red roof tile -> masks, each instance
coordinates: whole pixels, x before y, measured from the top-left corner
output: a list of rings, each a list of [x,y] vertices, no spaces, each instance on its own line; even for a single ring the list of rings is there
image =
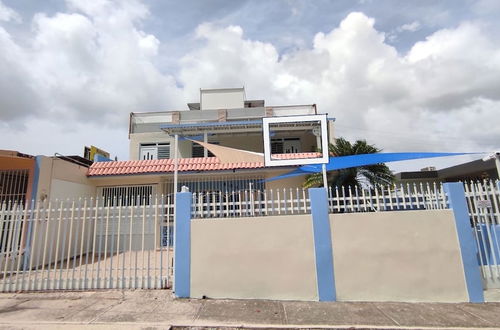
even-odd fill
[[[106,162],[96,162],[91,165],[87,173],[88,176],[123,175],[151,173],[165,173],[174,172],[174,159],[163,159],[159,160],[112,161]],[[178,172],[195,171],[212,171],[223,170],[242,169],[265,168],[264,163],[260,162],[250,162],[228,163],[221,164],[217,157],[208,157],[204,158],[183,158],[179,159],[178,168]],[[300,154],[287,154],[273,155],[273,158],[288,159],[292,159],[313,157],[317,157],[319,153],[302,153]]]

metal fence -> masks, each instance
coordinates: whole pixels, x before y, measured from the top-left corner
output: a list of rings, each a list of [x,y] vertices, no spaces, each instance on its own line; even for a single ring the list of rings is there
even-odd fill
[[[229,192],[227,191],[201,192],[193,194],[192,211],[192,218],[222,218],[279,215],[310,214],[311,210],[308,190],[301,188],[285,188],[264,190],[247,189]],[[328,205],[330,213],[374,212],[383,211],[408,210],[447,209],[446,197],[440,184],[418,184],[408,185],[379,186],[372,188],[360,189],[356,187],[330,187],[328,191]]]
[[[499,182],[495,183],[492,181],[484,181],[482,182],[465,182],[464,185],[474,237],[476,241],[478,253],[478,260],[480,265],[485,287],[488,288],[500,288],[500,193]]]
[[[380,186],[376,186],[372,188],[360,189],[357,187],[329,187],[329,213],[367,212],[389,211],[402,210],[448,209],[444,192],[440,183],[421,183],[419,184],[407,184]]]
[[[16,201],[0,203],[0,291],[7,292],[33,290],[68,290],[138,288],[149,289],[170,287],[173,275],[173,227],[174,201],[172,195],[147,195],[129,196],[125,195],[109,194],[104,197],[48,201],[25,205]],[[192,218],[223,218],[307,214],[311,212],[308,190],[300,188],[263,190],[251,189],[228,192],[193,192]],[[330,213],[369,212],[400,210],[433,209],[446,208],[446,198],[440,185],[379,186],[373,189],[331,188],[328,192],[328,205]]]
[[[289,189],[278,189],[262,190],[248,189],[229,192],[227,191],[201,192],[193,194],[192,208],[192,218],[199,218],[247,217],[277,215],[284,215],[303,214],[310,213],[310,201],[306,189],[298,188],[291,188]]]
[[[121,206],[122,200],[111,201],[103,198],[56,201],[26,205],[15,203],[1,203],[0,211],[0,291],[7,292],[26,290],[51,290],[64,289],[69,290],[131,288],[165,288],[171,286],[173,255],[172,245],[173,211],[171,196],[149,196],[151,202],[131,203]],[[136,201],[137,197],[123,200]]]

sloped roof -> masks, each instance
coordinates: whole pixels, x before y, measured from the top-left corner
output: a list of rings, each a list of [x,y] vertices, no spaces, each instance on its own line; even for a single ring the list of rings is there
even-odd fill
[[[123,161],[96,162],[88,169],[87,176],[112,176],[138,174],[167,173],[174,173],[174,159],[162,159],[160,160],[145,160]],[[222,164],[217,157],[202,157],[198,158],[180,158],[178,161],[178,172],[199,171],[214,171],[240,169],[256,169],[265,167],[263,162],[239,162]],[[300,153],[296,154],[289,154],[273,155],[273,157],[277,157],[285,159],[292,159],[310,157],[315,157],[318,153]]]

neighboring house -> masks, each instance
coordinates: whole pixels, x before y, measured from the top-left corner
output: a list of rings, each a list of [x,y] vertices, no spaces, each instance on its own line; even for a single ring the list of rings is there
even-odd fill
[[[438,170],[434,168],[425,168],[420,171],[395,173],[396,184],[438,182],[448,182],[476,180],[499,180],[495,164],[495,160],[491,159],[486,161],[480,159],[477,160]]]
[[[98,195],[109,197],[126,194],[131,195],[147,195],[157,193],[171,193],[173,189],[173,179],[175,150],[174,133],[180,136],[178,143],[179,171],[179,186],[184,185],[189,187],[192,192],[221,191],[235,191],[243,189],[250,189],[301,187],[304,178],[300,177],[264,184],[263,179],[281,174],[290,170],[290,167],[266,167],[260,162],[238,162],[223,164],[207,150],[201,146],[185,138],[202,141],[227,147],[262,153],[264,149],[262,133],[262,117],[272,117],[317,114],[316,105],[266,106],[264,100],[246,100],[244,88],[231,88],[229,89],[201,89],[199,103],[187,103],[190,110],[140,113],[131,113],[129,125],[130,153],[130,161],[96,162],[89,168],[88,177],[98,189]],[[291,126],[272,137],[271,148],[273,152],[287,158],[299,157],[305,153],[313,153],[317,151],[319,143],[318,139],[311,131],[309,126],[300,124]],[[329,138],[333,142],[333,120],[328,120]]]
[[[39,200],[76,198],[80,197],[93,196],[96,194],[96,189],[93,183],[87,177],[87,172],[89,167],[92,162],[78,156],[32,156],[15,151],[5,150],[0,150],[0,204],[3,202],[19,203],[23,204],[34,199]]]
[[[35,157],[15,151],[7,150],[0,150],[0,204],[5,203],[20,203],[24,204],[26,200],[31,199],[35,174]]]

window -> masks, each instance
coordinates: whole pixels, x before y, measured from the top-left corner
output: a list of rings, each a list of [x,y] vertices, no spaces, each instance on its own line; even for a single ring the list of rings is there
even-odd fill
[[[298,138],[275,138],[271,139],[271,154],[279,154],[296,153],[300,153],[301,151],[301,146],[300,139]]]
[[[199,158],[204,157],[204,147],[196,143],[193,143],[192,146],[192,158]],[[207,158],[208,157],[215,157],[215,155],[211,152],[208,150]],[[219,144],[219,142],[209,142],[212,144]]]
[[[146,205],[150,205],[152,196],[157,192],[152,185],[138,185],[136,186],[126,186],[104,187],[100,188],[101,192],[100,194],[104,201],[104,206],[125,206]]]
[[[170,159],[170,143],[149,143],[147,144],[140,144],[140,152],[139,159],[142,160]]]

